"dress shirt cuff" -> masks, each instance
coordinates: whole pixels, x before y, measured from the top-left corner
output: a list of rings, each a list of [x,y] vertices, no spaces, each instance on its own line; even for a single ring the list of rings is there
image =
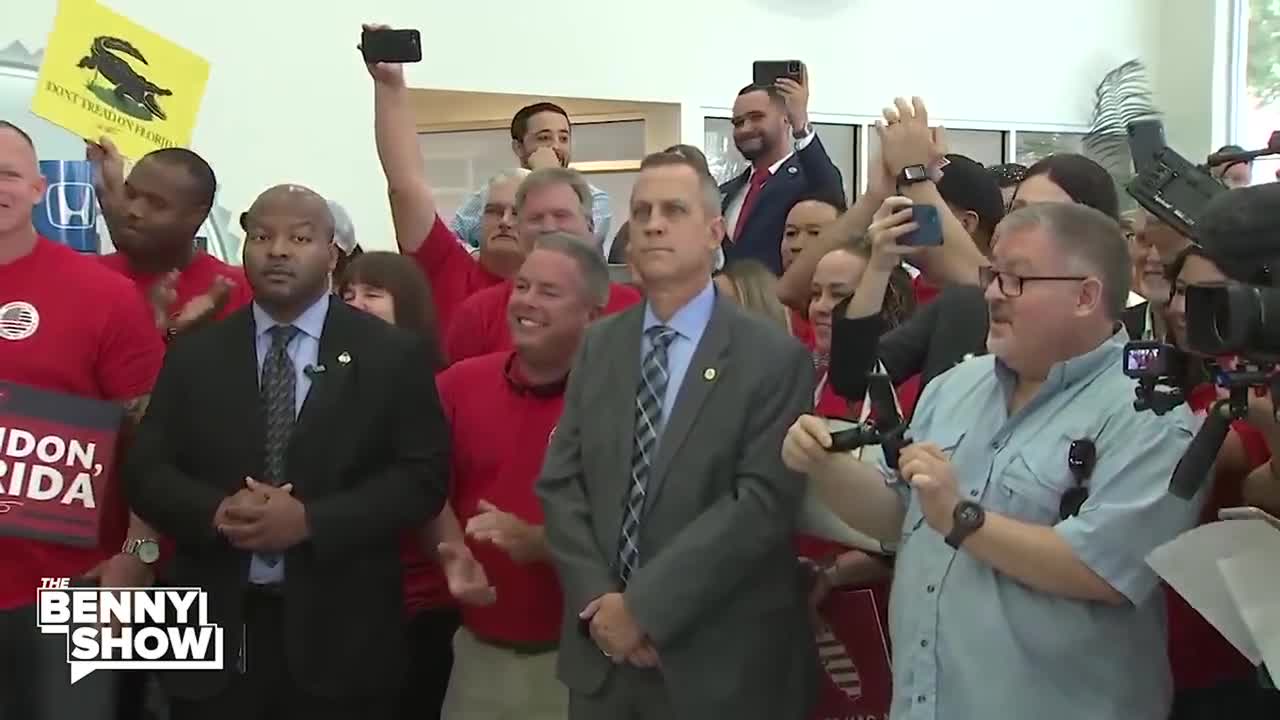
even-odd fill
[[[798,152],[804,150],[813,141],[816,135],[812,122],[805,127],[805,134],[801,137],[797,138],[793,135],[793,149]]]

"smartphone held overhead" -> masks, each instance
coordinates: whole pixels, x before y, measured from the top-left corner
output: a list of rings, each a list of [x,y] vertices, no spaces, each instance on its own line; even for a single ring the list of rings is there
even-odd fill
[[[914,247],[942,246],[943,238],[941,220],[938,209],[932,205],[912,205],[911,210],[912,215],[911,222],[917,223],[918,229],[903,236],[899,239],[899,245]]]
[[[775,84],[779,78],[787,78],[803,85],[804,71],[804,63],[798,60],[758,60],[753,63],[753,84],[760,86],[770,86]]]
[[[366,63],[415,63],[422,61],[422,49],[420,33],[417,29],[372,29],[363,31],[360,48]]]

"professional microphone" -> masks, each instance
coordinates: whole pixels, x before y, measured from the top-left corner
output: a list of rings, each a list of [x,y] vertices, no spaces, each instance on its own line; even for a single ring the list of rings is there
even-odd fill
[[[318,365],[308,365],[303,368],[304,375],[309,379],[313,381],[326,372],[326,367],[322,364]]]
[[[1189,500],[1195,496],[1208,480],[1216,458],[1230,428],[1231,418],[1226,414],[1225,401],[1219,401],[1212,408],[1203,425],[1192,440],[1175,469],[1170,482],[1170,492],[1180,498]]]

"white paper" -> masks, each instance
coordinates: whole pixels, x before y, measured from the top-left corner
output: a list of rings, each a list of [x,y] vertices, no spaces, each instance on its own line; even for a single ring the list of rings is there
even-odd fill
[[[1217,562],[1230,594],[1235,602],[1267,667],[1276,670],[1280,670],[1280,573],[1276,573],[1277,559],[1276,547],[1254,549]],[[1273,530],[1273,534],[1280,538],[1280,533]]]
[[[872,553],[881,553],[885,550],[880,542],[846,524],[814,491],[812,483],[807,483],[806,490],[798,521],[798,530],[806,534]],[[836,419],[829,419],[828,424],[832,431],[836,431],[851,428],[853,423]]]
[[[1155,549],[1147,558],[1148,564],[1243,655],[1256,665],[1264,661],[1259,640],[1252,632],[1241,608],[1252,608],[1258,598],[1275,593],[1280,585],[1280,573],[1270,572],[1255,573],[1250,557],[1256,553],[1273,558],[1280,557],[1280,533],[1262,520],[1228,520],[1202,525]],[[1237,589],[1245,600],[1240,603],[1229,588],[1219,562],[1243,556],[1248,563],[1238,566],[1231,562],[1232,571],[1248,574],[1247,582],[1237,577]],[[1280,612],[1274,603],[1264,615],[1270,616]]]

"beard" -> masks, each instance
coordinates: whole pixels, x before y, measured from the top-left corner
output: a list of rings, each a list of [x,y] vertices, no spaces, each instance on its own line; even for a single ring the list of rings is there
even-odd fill
[[[761,134],[751,136],[740,141],[735,140],[735,146],[743,157],[749,161],[754,161],[760,157],[766,156],[772,151],[773,144],[767,135]]]

